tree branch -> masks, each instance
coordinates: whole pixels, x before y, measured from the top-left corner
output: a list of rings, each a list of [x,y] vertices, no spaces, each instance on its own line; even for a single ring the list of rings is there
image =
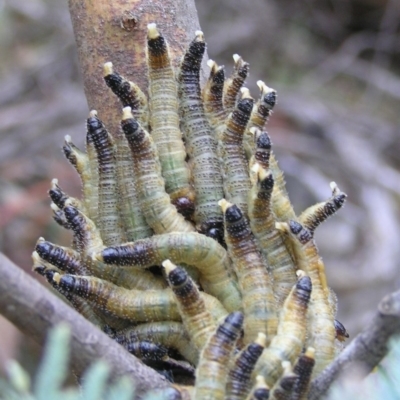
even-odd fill
[[[110,366],[112,378],[128,375],[134,382],[138,396],[151,389],[168,387],[169,383],[160,375],[130,354],[64,302],[14,264],[0,252],[0,312],[25,334],[42,345],[45,341],[48,329],[61,322],[67,322],[71,328],[71,360],[74,371],[80,376],[89,365],[99,359],[105,360]]]
[[[353,340],[321,374],[312,382],[310,393],[308,397],[309,400],[317,400],[330,388],[333,382],[337,380],[339,373],[342,373],[345,368],[349,368],[356,363],[361,363],[366,374],[370,372],[382,359],[387,354],[387,343],[392,336],[400,333],[400,290],[384,297],[378,305],[378,310],[376,314],[369,325],[357,336]]]

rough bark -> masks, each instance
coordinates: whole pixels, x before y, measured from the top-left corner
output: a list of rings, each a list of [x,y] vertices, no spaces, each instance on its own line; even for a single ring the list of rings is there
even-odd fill
[[[71,328],[71,363],[74,371],[79,377],[90,364],[99,359],[105,360],[111,367],[111,376],[115,378],[125,375],[131,377],[135,384],[137,394],[140,395],[153,388],[160,388],[169,386],[168,382],[160,375],[127,352],[119,345],[57,297],[0,253],[0,312],[25,334],[41,344],[45,342],[48,330],[60,322],[67,322]]]
[[[117,100],[104,83],[102,69],[103,64],[109,61],[113,62],[115,70],[140,86],[147,93],[147,69],[145,63],[145,48],[148,23],[155,22],[169,43],[172,56],[176,65],[179,61],[184,48],[193,37],[196,30],[200,29],[197,13],[193,0],[78,0],[69,0],[69,6],[84,80],[85,92],[90,110],[95,108],[111,133],[115,134],[119,129],[119,124],[121,116],[118,112],[121,107]]]

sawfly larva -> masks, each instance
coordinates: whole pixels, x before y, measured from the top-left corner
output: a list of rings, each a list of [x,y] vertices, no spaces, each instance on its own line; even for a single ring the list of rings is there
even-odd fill
[[[216,331],[209,339],[200,355],[200,359],[196,372],[195,395],[193,399],[198,400],[208,399],[221,400],[225,399],[225,388],[228,376],[229,364],[236,342],[242,330],[243,318],[243,314],[239,312],[233,312],[227,316],[223,323],[219,325]]]
[[[313,233],[317,227],[327,219],[338,211],[343,205],[345,201],[347,196],[345,193],[341,192],[335,182],[331,182],[330,185],[332,192],[332,196],[328,200],[314,205],[306,209],[299,217],[299,222],[307,229]]]
[[[219,229],[222,236],[222,213],[217,203],[223,196],[223,186],[217,151],[217,142],[214,137],[214,133],[205,115],[203,103],[201,99],[200,78],[201,61],[205,50],[205,44],[202,31],[196,31],[196,37],[190,44],[182,60],[178,79],[180,96],[180,113],[182,117],[182,128],[186,141],[186,148],[192,173],[192,179],[196,192],[194,220],[199,230],[207,235],[209,231]]]
[[[268,386],[265,381],[264,377],[260,375],[259,375],[257,376],[256,377],[256,382],[251,392],[247,398],[245,399],[248,400],[269,400],[270,390]]]
[[[298,377],[292,370],[291,363],[287,361],[282,362],[283,373],[274,387],[271,393],[271,400],[290,400],[292,391],[298,378]]]
[[[115,336],[115,340],[119,343],[125,346],[126,342],[133,341],[148,340],[154,343],[159,344],[167,348],[172,348],[176,350],[187,360],[193,365],[197,365],[199,356],[199,352],[193,345],[182,323],[170,321],[164,321],[160,322],[153,322],[141,324],[132,328],[130,328],[119,333]]]
[[[255,341],[247,345],[236,357],[233,365],[230,371],[226,388],[226,397],[232,400],[240,400],[246,397],[249,393],[251,389],[251,375],[255,365],[266,345],[266,337],[263,333],[259,333]]]
[[[54,203],[51,203],[50,206],[53,212],[53,219],[57,224],[66,229],[70,231],[71,227],[67,220],[63,211],[64,210],[59,209]]]
[[[268,348],[264,350],[255,368],[256,375],[263,375],[269,387],[273,386],[279,378],[282,373],[282,362],[287,361],[294,362],[302,351],[303,345],[306,338],[307,328],[307,311],[312,290],[313,290],[311,280],[308,276],[301,272],[300,277],[298,281],[289,294],[280,313],[279,323],[277,333],[273,338]]]
[[[238,96],[241,89],[248,75],[249,71],[249,64],[242,59],[238,54],[233,54],[234,64],[234,69],[231,76],[224,82],[223,101],[224,107],[228,113],[232,111],[235,107]]]
[[[204,300],[200,295],[198,288],[185,271],[184,269],[177,267],[167,259],[162,264],[165,270],[168,283],[174,293],[177,305],[184,325],[193,343],[199,351],[203,348],[209,336],[215,331],[216,325],[210,313],[206,308]]]
[[[308,347],[304,354],[300,355],[292,371],[299,376],[294,385],[290,400],[302,400],[308,391],[310,381],[315,363],[315,349],[311,347]]]
[[[157,234],[180,231],[181,232],[187,232],[194,231],[194,227],[190,222],[186,221],[171,202],[170,196],[166,193],[165,189],[164,180],[161,175],[161,168],[153,139],[139,124],[133,117],[130,108],[127,107],[123,109],[123,117],[121,123],[122,129],[128,141],[134,161],[134,165],[139,191],[139,199],[142,212],[145,217],[148,224]]]
[[[97,117],[97,111],[91,111],[87,120],[87,135],[90,136],[97,154],[99,178],[98,185],[98,194],[99,198],[98,209],[98,219],[97,221],[103,242],[107,245],[113,245],[124,241],[117,201],[118,195],[116,172],[116,166],[113,136],[109,134],[104,125]]]
[[[275,216],[271,208],[271,199],[274,183],[272,173],[262,168],[260,164],[256,163],[252,168],[256,176],[256,181],[249,193],[248,204],[248,210],[251,229],[254,235],[257,239],[261,250],[268,263],[269,270],[273,278],[273,285],[275,297],[279,306],[281,306],[289,293],[291,289],[296,282],[296,268],[291,256],[287,249],[281,234],[275,227]]]
[[[200,281],[204,289],[209,293],[219,299],[228,311],[238,310],[241,306],[241,296],[234,276],[230,269],[230,261],[226,250],[214,240],[203,235],[194,232],[188,233],[174,232],[169,234],[157,235],[131,243],[107,248],[94,256],[100,261],[120,266],[134,266],[146,268],[155,265],[161,265],[163,260],[168,259],[177,264],[183,263],[197,268],[200,272]]]
[[[122,288],[104,280],[89,276],[55,275],[54,280],[62,289],[78,295],[86,299],[95,307],[110,314],[120,318],[135,322],[162,321],[166,320],[175,321],[180,321],[181,319],[175,300],[173,293],[170,289],[141,291]],[[208,309],[216,320],[224,317],[227,313],[223,306],[212,296],[202,293]]]
[[[245,317],[244,328],[244,343],[247,344],[255,340],[259,332],[267,334],[267,344],[276,333],[278,321],[275,300],[272,288],[272,280],[269,275],[262,256],[258,248],[248,222],[238,206],[232,204],[223,199],[219,203],[222,208],[224,214],[225,230],[225,238],[232,261],[238,280],[242,295],[242,305]]]
[[[347,339],[349,338],[349,334],[344,326],[341,322],[336,319],[334,319],[334,324],[336,335],[336,340],[337,338],[340,342],[344,342]]]
[[[194,193],[190,185],[190,177],[185,160],[186,154],[179,125],[177,86],[174,72],[170,59],[168,45],[165,39],[157,30],[156,23],[148,24],[147,57],[149,72],[149,88],[152,135],[157,148],[162,170],[162,174],[165,181],[165,189],[171,197],[171,201],[185,216],[189,216],[194,210]]]
[[[69,200],[69,204],[77,208],[83,212],[85,212],[85,210],[80,200],[77,199],[68,195],[59,187],[57,179],[53,179],[51,182],[51,188],[48,193],[52,201],[59,209],[63,209],[67,200]]]
[[[218,150],[222,166],[225,197],[231,202],[239,206],[242,211],[247,215],[247,195],[250,188],[250,181],[248,169],[248,163],[245,156],[243,148],[243,136],[251,111],[253,104],[253,100],[249,94],[248,89],[242,88],[242,97],[234,110],[227,119],[226,126],[219,141]]]

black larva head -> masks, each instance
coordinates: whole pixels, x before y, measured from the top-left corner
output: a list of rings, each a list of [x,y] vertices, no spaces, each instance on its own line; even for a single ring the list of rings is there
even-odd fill
[[[123,81],[122,77],[118,74],[117,73],[113,73],[104,77],[105,82],[108,87],[114,91],[115,90],[119,90],[119,88]]]
[[[335,319],[334,321],[334,325],[336,333],[336,337],[339,341],[343,341],[347,338],[349,338],[349,335],[346,329],[342,323]]]
[[[295,235],[299,234],[303,228],[303,226],[299,223],[293,220],[289,220],[288,224],[291,232]]]
[[[163,36],[159,35],[158,37],[152,39],[148,39],[148,49],[152,56],[160,56],[164,54],[166,54],[167,49],[166,48],[166,42]]]
[[[54,275],[56,272],[56,271],[51,269],[47,269],[44,274],[45,277],[48,282],[54,286],[57,286],[56,282],[53,279]]]
[[[257,138],[256,143],[257,148],[264,149],[268,150],[271,149],[271,141],[269,136],[267,132],[263,131]]]
[[[64,207],[64,213],[68,221],[71,222],[78,214],[79,216],[79,211],[74,207],[72,206],[71,206]]]
[[[67,198],[63,192],[57,187],[53,189],[48,190],[50,191],[48,192],[51,199],[59,208],[63,208],[65,201]]]
[[[88,132],[93,132],[98,129],[103,128],[103,125],[101,121],[96,117],[92,116],[87,119],[87,128]]]
[[[180,214],[184,216],[188,220],[193,214],[195,210],[195,205],[193,201],[186,197],[179,197],[172,202],[175,206]]]
[[[274,186],[274,179],[272,173],[271,173],[260,182],[261,188],[267,191],[272,191],[272,190]]]
[[[58,286],[59,285],[62,289],[69,291],[73,289],[75,285],[75,278],[71,275],[64,275],[60,278]]]
[[[77,160],[74,154],[70,145],[68,144],[64,144],[64,145],[62,148],[64,154],[68,161],[74,166],[78,165],[77,164]]]
[[[42,276],[45,276],[46,268],[46,267],[42,265],[38,265],[36,266],[35,266],[33,270],[37,273]]]
[[[225,72],[223,66],[221,66],[215,73],[212,78],[213,83],[217,84],[218,85],[223,85],[225,80]]]
[[[225,214],[225,218],[228,223],[233,223],[238,221],[244,216],[239,208],[239,207],[234,204],[232,205],[226,209]]]
[[[138,131],[139,127],[139,123],[133,118],[129,118],[129,119],[122,120],[121,124],[124,134],[128,137],[134,135]]]
[[[347,195],[344,193],[340,193],[340,194],[334,197],[334,203],[336,207],[337,208],[341,208],[343,205],[346,199]]]
[[[122,252],[117,248],[113,247],[109,247],[104,249],[101,253],[103,260],[106,264],[114,264],[121,263],[121,254]]]
[[[238,102],[237,109],[244,113],[249,114],[252,110],[254,101],[250,98],[246,98],[244,99],[243,99]]]
[[[274,91],[267,93],[264,97],[264,102],[269,105],[271,109],[275,106],[277,97],[275,91]]]
[[[310,277],[306,276],[302,276],[298,281],[296,285],[296,288],[311,293],[312,287],[312,285]]]
[[[237,311],[231,313],[225,318],[224,325],[231,325],[235,330],[240,331],[242,327],[244,319],[244,316],[242,312]]]
[[[270,391],[268,388],[259,388],[255,390],[254,391],[252,397],[256,400],[267,400],[269,399]]]
[[[44,241],[39,243],[38,243],[35,248],[36,252],[38,253],[41,258],[45,259],[47,256],[51,251],[53,247],[49,242]]]
[[[171,285],[174,286],[180,286],[186,282],[187,278],[187,274],[185,270],[181,268],[178,267],[170,271],[168,275],[168,279]]]

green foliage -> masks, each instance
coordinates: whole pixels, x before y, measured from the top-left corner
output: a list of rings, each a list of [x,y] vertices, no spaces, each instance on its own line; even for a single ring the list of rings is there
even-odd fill
[[[0,378],[0,400],[119,400],[134,400],[134,388],[131,381],[128,377],[124,377],[112,384],[108,384],[109,368],[105,362],[101,361],[96,362],[88,369],[83,377],[81,388],[64,388],[63,385],[68,373],[70,330],[67,325],[61,324],[50,331],[42,361],[38,369],[37,374],[32,384],[30,378],[26,372],[15,360],[8,365],[8,381]],[[161,400],[160,396],[150,395],[146,396],[147,400]]]
[[[388,400],[396,400],[400,399],[400,370],[399,366],[400,354],[400,337],[396,337],[391,341],[389,346],[390,350],[385,359],[376,367],[374,371],[361,381],[356,376],[352,375],[347,377],[333,386],[327,400],[352,400],[356,399],[371,400],[383,399]]]

